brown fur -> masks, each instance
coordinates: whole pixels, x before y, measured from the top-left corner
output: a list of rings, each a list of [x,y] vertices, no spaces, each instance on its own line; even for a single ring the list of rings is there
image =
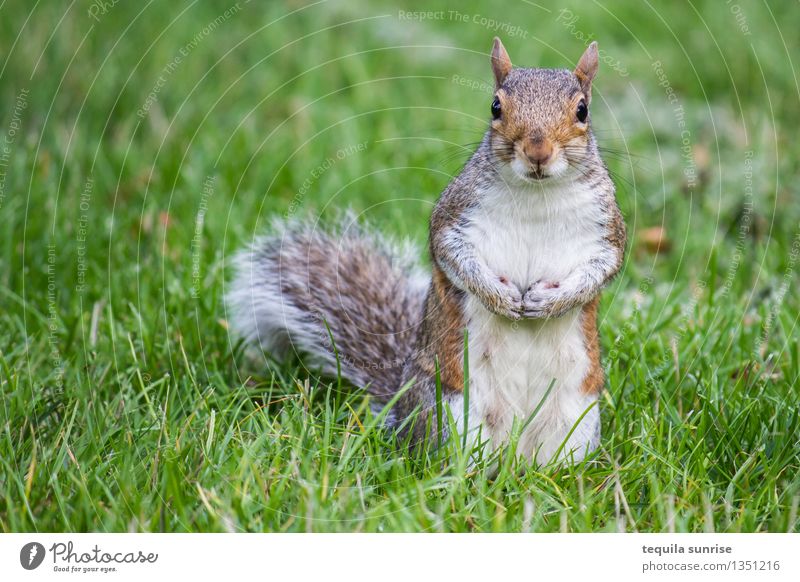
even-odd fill
[[[582,307],[582,325],[584,336],[585,348],[590,361],[589,369],[583,381],[582,390],[584,393],[595,394],[600,392],[604,384],[604,375],[600,360],[600,354],[599,337],[597,325],[597,310],[599,301],[599,297],[597,297]]]
[[[419,368],[431,377],[435,377],[435,358],[438,356],[441,382],[444,389],[451,392],[459,392],[463,390],[463,343],[465,324],[462,307],[463,293],[457,290],[438,267],[434,267],[431,291],[428,296],[426,314],[422,327],[421,337],[429,341],[419,343],[421,350],[417,355]]]

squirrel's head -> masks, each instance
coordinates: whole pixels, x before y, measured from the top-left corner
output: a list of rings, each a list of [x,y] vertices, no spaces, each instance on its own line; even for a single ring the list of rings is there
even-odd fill
[[[577,173],[585,170],[591,142],[589,107],[591,99],[591,84],[598,68],[598,53],[596,41],[590,44],[579,61],[575,70],[557,69],[513,68],[509,56],[499,38],[495,38],[491,59],[495,80],[495,93],[491,107],[492,116],[490,138],[493,154],[500,162],[508,165],[516,177],[530,182],[568,176],[571,171]]]

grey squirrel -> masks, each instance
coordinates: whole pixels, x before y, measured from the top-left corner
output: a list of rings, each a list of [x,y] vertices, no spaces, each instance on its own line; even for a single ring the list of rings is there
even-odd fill
[[[493,448],[507,443],[514,422],[527,423],[518,440],[517,453],[541,464],[556,458],[580,460],[599,443],[600,418],[596,400],[604,382],[596,322],[599,293],[622,265],[626,235],[612,180],[600,156],[590,125],[591,86],[598,68],[597,43],[591,42],[574,71],[514,67],[500,40],[495,37],[491,58],[495,82],[490,125],[475,153],[442,193],[430,219],[431,274],[422,273],[408,249],[404,252],[378,234],[353,224],[337,231],[321,231],[302,221],[277,224],[277,233],[264,237],[235,257],[235,276],[226,297],[232,330],[250,344],[279,357],[293,350],[327,374],[341,373],[351,383],[366,388],[378,410],[410,382],[385,419],[390,427],[405,427],[413,443],[437,432],[436,396],[437,382],[459,428]],[[468,344],[468,413],[464,419],[464,377],[465,331]]]

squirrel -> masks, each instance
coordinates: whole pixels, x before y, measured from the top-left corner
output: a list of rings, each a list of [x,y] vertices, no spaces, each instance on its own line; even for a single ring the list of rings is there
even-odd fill
[[[513,67],[501,40],[495,37],[491,57],[495,86],[489,126],[474,154],[441,194],[429,220],[432,273],[426,275],[416,263],[414,253],[351,221],[339,230],[322,231],[299,219],[277,224],[276,233],[258,239],[234,258],[235,274],[226,297],[231,329],[247,343],[279,358],[294,350],[327,375],[339,374],[354,385],[366,388],[375,411],[394,401],[383,422],[416,442],[448,430],[437,426],[437,401],[448,406],[461,436],[495,449],[508,442],[514,425],[521,427],[516,453],[539,465],[566,460],[579,461],[596,448],[601,434],[597,398],[604,384],[597,328],[598,294],[621,268],[626,241],[625,225],[615,197],[615,188],[592,133],[590,115],[592,84],[598,69],[597,42],[590,43],[574,70]],[[465,354],[469,379],[465,388]]]

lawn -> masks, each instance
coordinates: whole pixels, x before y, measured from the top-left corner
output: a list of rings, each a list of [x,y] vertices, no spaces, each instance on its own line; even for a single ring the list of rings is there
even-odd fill
[[[3,2],[0,10],[0,531],[797,531],[800,494],[799,383],[800,143],[796,140],[800,9],[792,2],[461,2],[369,2],[365,0],[303,2],[79,2]],[[515,64],[572,68],[591,37],[603,51],[592,104],[595,129],[614,177],[630,237],[624,270],[602,297],[600,324],[607,384],[602,396],[602,448],[583,464],[564,467],[533,467],[502,450],[496,475],[470,463],[459,441],[409,455],[396,451],[359,391],[293,363],[249,359],[228,330],[223,299],[232,253],[285,214],[329,220],[345,207],[392,236],[417,242],[424,258],[428,216],[435,198],[468,157],[487,124],[492,93],[488,54],[494,34],[501,36]]]

